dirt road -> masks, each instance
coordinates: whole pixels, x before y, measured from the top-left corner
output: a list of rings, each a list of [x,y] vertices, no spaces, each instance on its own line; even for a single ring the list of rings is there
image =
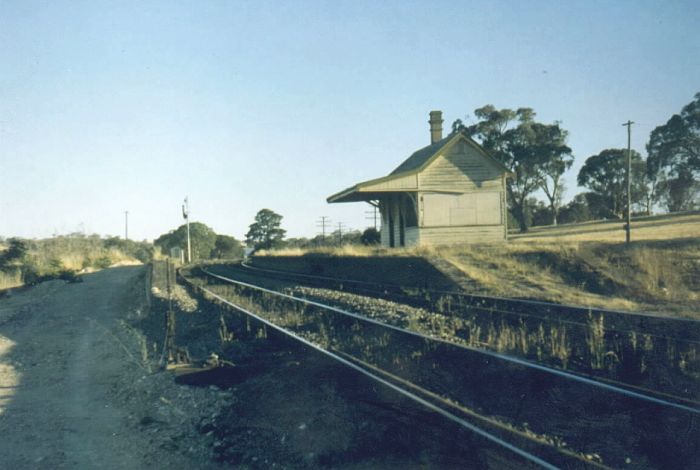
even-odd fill
[[[123,468],[134,469],[151,467],[196,468],[201,466],[165,448],[151,425],[155,421],[145,413],[150,401],[159,401],[145,387],[135,388],[135,384],[143,383],[151,373],[146,346],[124,320],[144,307],[143,267],[120,267],[84,276],[84,282],[67,284],[61,281],[47,282],[0,300],[0,437],[0,468]]]

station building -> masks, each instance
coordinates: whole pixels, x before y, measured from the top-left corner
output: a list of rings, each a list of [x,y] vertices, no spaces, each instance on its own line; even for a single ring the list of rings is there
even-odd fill
[[[506,178],[510,176],[508,169],[488,154],[477,142],[461,133],[454,133],[442,138],[442,111],[431,111],[429,120],[431,144],[416,151],[387,176],[358,183],[327,198],[328,203],[357,202],[364,201],[378,208],[381,215],[381,245],[388,247],[404,247],[420,245],[449,245],[502,241],[507,239]]]

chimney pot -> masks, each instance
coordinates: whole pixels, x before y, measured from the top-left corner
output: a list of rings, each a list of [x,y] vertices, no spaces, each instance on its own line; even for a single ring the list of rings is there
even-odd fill
[[[442,116],[442,111],[436,111],[430,111],[430,118],[429,122],[430,126],[431,144],[434,144],[442,139],[442,125],[443,121]]]

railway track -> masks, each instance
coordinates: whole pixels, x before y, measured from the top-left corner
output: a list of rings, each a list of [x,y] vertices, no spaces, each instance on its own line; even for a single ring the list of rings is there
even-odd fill
[[[255,284],[214,273],[209,268],[193,271],[187,280],[192,286],[270,330],[299,342],[324,354],[465,428],[523,461],[547,468],[606,468],[610,467],[649,468],[671,465],[676,468],[690,468],[698,459],[700,409],[693,404],[632,390],[507,355],[454,343],[377,321],[360,314],[312,300],[303,299]]]
[[[650,315],[582,308],[535,301],[469,295],[461,292],[447,292],[392,285],[377,285],[367,282],[257,268],[245,265],[215,265],[208,268],[211,272],[265,286],[272,279],[388,300],[424,309],[462,320],[462,325],[454,325],[450,335],[459,343],[503,353],[616,386],[700,408],[700,321],[668,318]]]

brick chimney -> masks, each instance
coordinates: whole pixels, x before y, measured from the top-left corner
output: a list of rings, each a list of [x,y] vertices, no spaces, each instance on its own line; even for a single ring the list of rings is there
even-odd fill
[[[442,116],[442,111],[430,111],[430,118],[429,122],[430,126],[431,144],[434,144],[442,139],[442,125],[443,121]]]

